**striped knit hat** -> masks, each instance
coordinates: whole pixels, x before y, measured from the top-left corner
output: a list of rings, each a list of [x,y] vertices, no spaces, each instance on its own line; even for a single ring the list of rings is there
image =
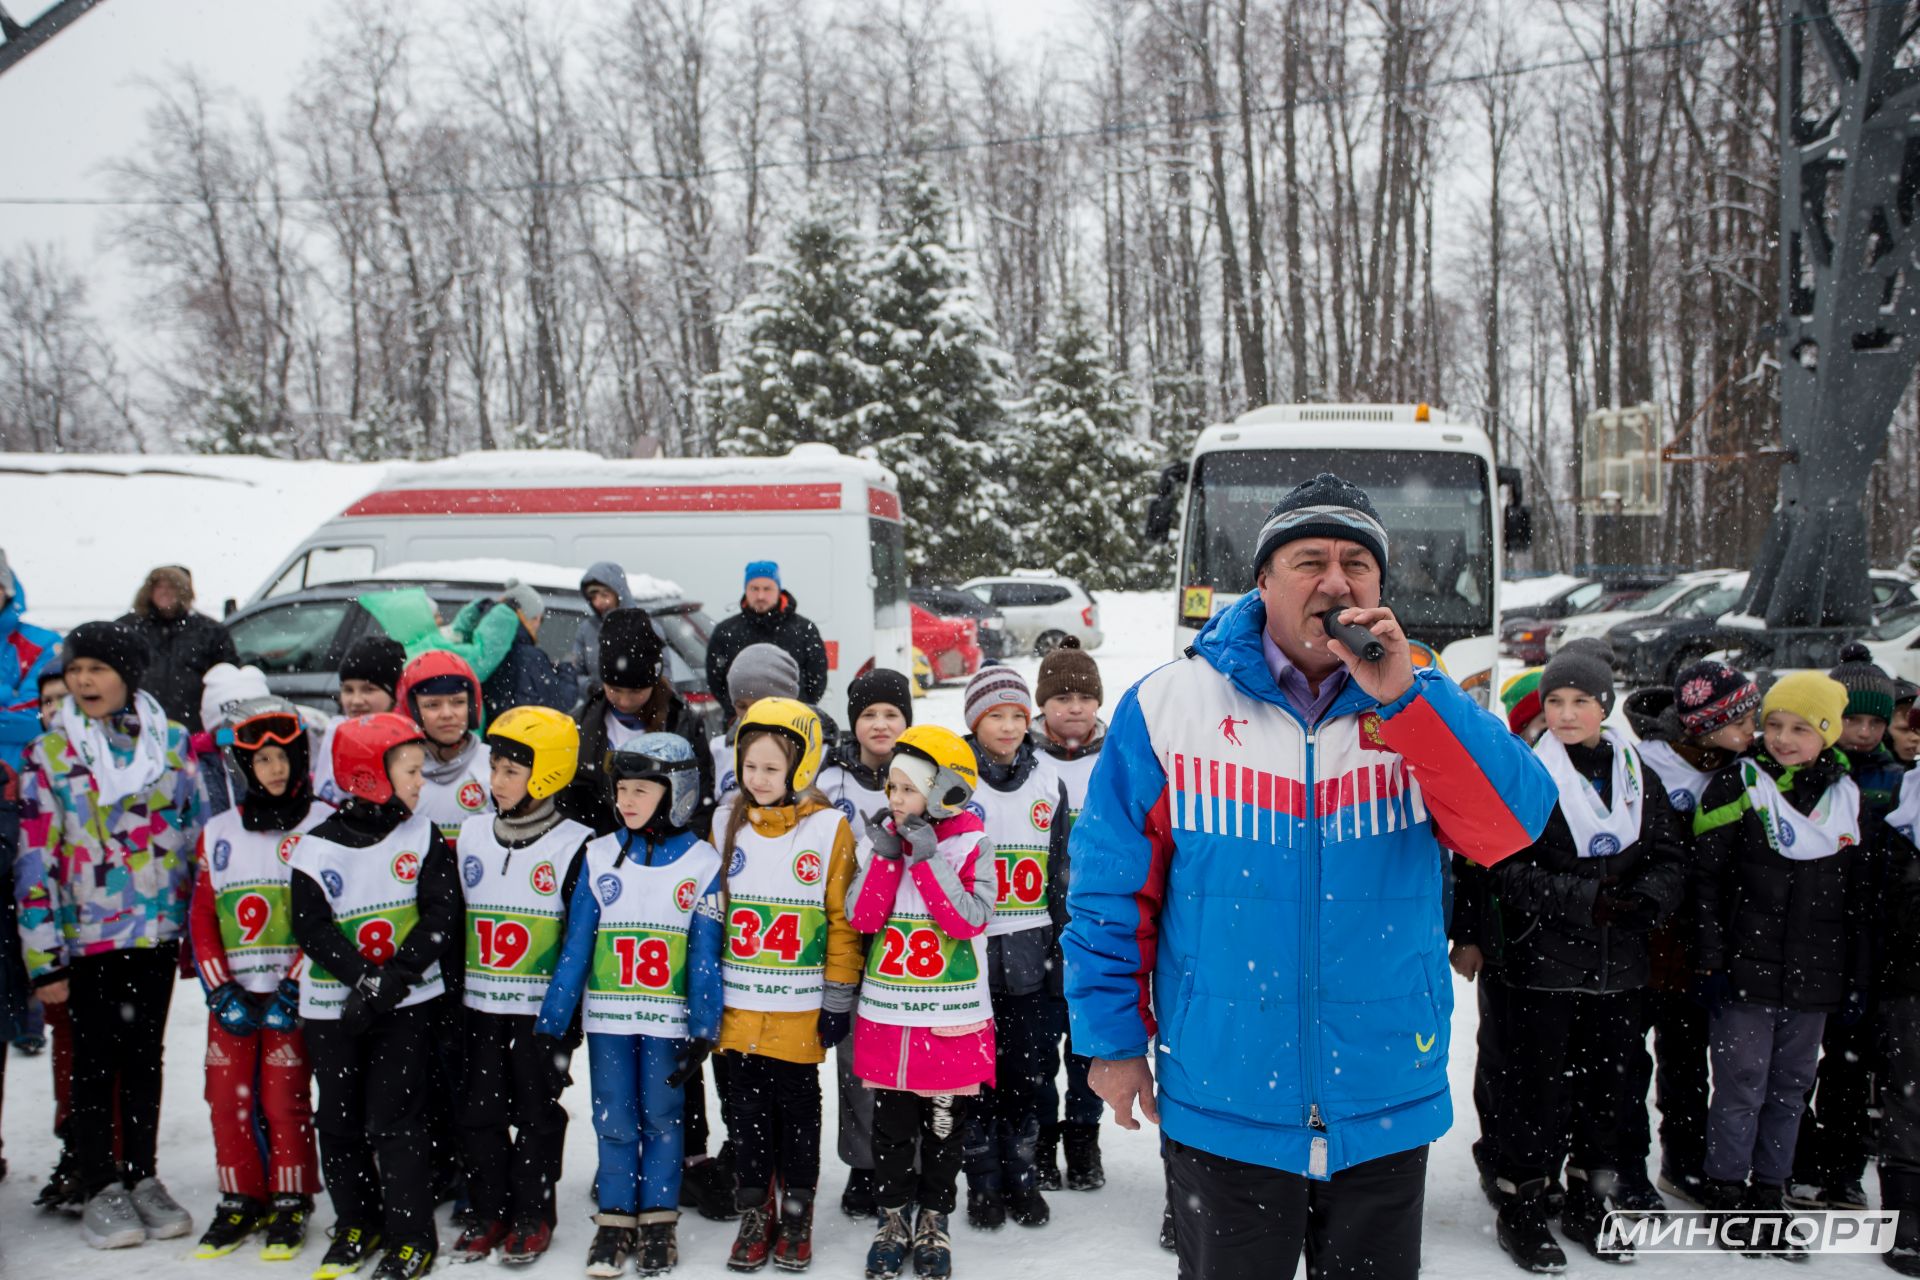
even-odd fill
[[[1332,474],[1323,472],[1311,481],[1298,485],[1275,505],[1261,529],[1252,568],[1257,576],[1277,548],[1293,541],[1309,538],[1336,538],[1355,542],[1369,549],[1384,574],[1387,564],[1388,535],[1365,491]]]
[[[964,718],[969,731],[973,731],[982,717],[997,706],[1010,706],[1017,708],[1030,720],[1032,716],[1032,700],[1028,684],[1018,671],[1003,664],[983,668],[968,682],[964,697]]]

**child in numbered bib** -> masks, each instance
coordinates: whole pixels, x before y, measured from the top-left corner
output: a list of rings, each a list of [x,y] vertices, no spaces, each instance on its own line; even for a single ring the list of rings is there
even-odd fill
[[[315,799],[310,780],[310,739],[296,707],[282,698],[248,699],[233,710],[231,727],[220,731],[246,785],[237,804],[212,819],[202,833],[190,920],[193,957],[209,1006],[205,1084],[222,1198],[194,1256],[207,1260],[231,1254],[256,1233],[265,1232],[261,1256],[269,1260],[293,1259],[303,1248],[318,1180],[308,1053],[298,1022],[300,988],[291,907],[292,857],[304,834],[334,813],[332,807]]]
[[[817,786],[846,818],[855,835],[859,862],[864,866],[871,854],[864,837],[866,817],[887,809],[886,780],[895,742],[912,724],[912,686],[906,674],[879,667],[855,678],[848,687],[848,730],[827,752]],[[835,1047],[839,1154],[850,1170],[842,1200],[843,1211],[853,1218],[871,1217],[875,1211],[875,1177],[872,1152],[873,1094],[858,1087],[853,1069],[853,1046],[851,1037]]]
[[[755,703],[739,723],[734,758],[742,793],[726,810],[717,845],[724,864],[727,935],[723,974],[726,1007],[718,1050],[736,1165],[736,1202],[743,1218],[727,1264],[736,1271],[757,1271],[771,1259],[785,1271],[808,1266],[822,1124],[818,1063],[850,1031],[861,963],[859,938],[846,919],[846,893],[856,867],[853,836],[843,816],[813,786],[822,756],[822,724],[813,709],[791,699],[769,698]]]
[[[722,1005],[721,955],[724,937],[720,854],[686,828],[702,801],[701,770],[692,744],[676,734],[646,733],[604,753],[602,774],[618,829],[589,843],[582,872],[569,900],[567,936],[538,1020],[541,1037],[562,1037],[584,1012],[599,1156],[597,1229],[586,1264],[589,1276],[620,1276],[630,1255],[641,1275],[661,1275],[677,1263],[676,1227],[682,1182],[684,1092],[703,1086],[699,1069],[719,1037]]]
[[[580,871],[582,850],[593,835],[587,826],[561,817],[556,801],[578,769],[579,732],[569,716],[544,706],[507,709],[489,728],[490,796],[495,812],[466,819],[456,847],[464,898],[464,985],[461,1011],[466,1078],[457,1121],[466,1157],[470,1217],[452,1252],[457,1261],[481,1262],[496,1252],[513,1266],[532,1262],[547,1251],[556,1221],[555,1190],[560,1178],[568,1114],[560,1103],[578,1030],[566,1026],[557,1037],[537,1034],[536,1019],[556,966],[566,925],[565,909]]]
[[[887,784],[888,808],[865,817],[872,857],[856,876],[849,896],[853,928],[871,936],[853,1040],[855,1073],[874,1096],[873,1146],[880,1225],[866,1258],[868,1280],[894,1280],[911,1252],[916,1278],[943,1280],[951,1274],[950,1215],[955,1209],[967,1105],[994,1081],[995,1044],[984,937],[994,914],[993,853],[983,820],[967,807],[978,781],[976,757],[966,743],[946,729],[925,725],[906,730],[894,748]]]
[[[293,857],[292,906],[294,939],[304,953],[299,1007],[320,1092],[316,1117],[325,1182],[336,1216],[332,1243],[314,1276],[326,1280],[355,1272],[384,1247],[375,1280],[412,1280],[430,1271],[438,1254],[430,1144],[423,1113],[442,985],[441,960],[458,941],[464,911],[454,856],[433,822],[417,813],[427,749],[420,729],[404,716],[388,713],[361,717],[343,724],[333,737],[333,774],[347,801],[302,839]]]
[[[489,758],[480,737],[484,714],[481,682],[465,660],[446,650],[430,650],[408,661],[397,689],[398,711],[419,725],[427,751],[423,787],[417,813],[433,822],[449,845],[456,841],[464,822],[488,808]]]
[[[1024,678],[1010,667],[984,668],[966,687],[965,714],[980,767],[980,785],[969,805],[982,819],[993,849],[994,918],[988,929],[987,958],[995,1028],[996,1067],[994,1085],[969,1113],[965,1151],[969,1222],[979,1229],[997,1229],[1011,1216],[1020,1225],[1038,1227],[1050,1220],[1050,1209],[1038,1184],[1037,1147],[1042,1120],[1058,1113],[1057,1078],[1067,1023],[1058,939],[1067,922],[1067,822],[1068,791],[1049,756],[1036,751],[1029,737],[1033,701]]]
[[[1870,900],[1860,792],[1836,746],[1849,700],[1845,686],[1818,671],[1795,671],[1776,680],[1761,702],[1762,740],[1757,749],[1709,781],[1693,820],[1696,848],[1691,877],[1697,994],[1709,1010],[1712,1074],[1703,1200],[1709,1208],[1746,1210],[1759,1229],[1777,1227],[1791,1212],[1785,1199],[1808,1089],[1814,1084],[1822,1036],[1829,1018],[1859,1023],[1867,1013],[1871,974]]]

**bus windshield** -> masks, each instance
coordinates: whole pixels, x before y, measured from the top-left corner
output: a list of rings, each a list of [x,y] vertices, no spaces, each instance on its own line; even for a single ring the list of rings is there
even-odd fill
[[[1258,534],[1272,506],[1296,484],[1329,471],[1365,489],[1389,534],[1389,559],[1383,601],[1393,608],[1410,635],[1436,647],[1494,631],[1492,515],[1486,464],[1474,454],[1448,452],[1317,449],[1263,449],[1210,452],[1197,458],[1193,476],[1180,586],[1208,586],[1216,592],[1216,607],[1251,588]]]

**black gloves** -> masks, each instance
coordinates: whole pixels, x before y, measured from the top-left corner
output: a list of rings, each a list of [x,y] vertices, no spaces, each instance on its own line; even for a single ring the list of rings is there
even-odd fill
[[[536,1033],[533,1038],[535,1052],[538,1058],[548,1097],[558,1099],[571,1082],[570,1067],[571,1050],[561,1038],[542,1033]]]
[[[1594,924],[1635,932],[1650,932],[1657,924],[1657,907],[1651,900],[1641,893],[1603,888],[1596,896],[1592,910]]]
[[[340,1019],[342,1030],[351,1035],[357,1035],[366,1031],[375,1019],[395,1009],[419,980],[418,976],[390,963],[383,967],[369,970],[349,991]]]
[[[713,1050],[714,1041],[703,1038],[691,1038],[686,1040],[677,1055],[677,1066],[667,1079],[669,1088],[683,1088],[697,1077],[704,1062]]]
[[[850,1034],[852,1027],[852,1011],[834,1012],[822,1008],[818,1016],[817,1027],[819,1039],[823,1048],[832,1049]]]

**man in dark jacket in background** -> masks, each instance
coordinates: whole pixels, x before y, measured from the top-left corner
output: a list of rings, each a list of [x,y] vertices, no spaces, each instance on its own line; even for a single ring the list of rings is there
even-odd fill
[[[195,734],[203,729],[200,711],[204,673],[218,662],[239,663],[235,646],[222,623],[192,610],[195,594],[190,570],[171,565],[153,568],[136,595],[131,611],[117,621],[133,626],[152,650],[152,658],[142,682],[142,689],[153,694],[169,717]]]
[[[636,603],[623,568],[612,561],[600,561],[589,566],[581,581],[581,592],[590,609],[576,631],[566,662],[581,673],[581,693],[583,698],[600,677],[599,641],[604,621],[613,611],[635,607]]]
[[[771,561],[759,561],[748,564],[740,613],[719,624],[710,641],[707,656],[707,678],[710,691],[723,707],[731,707],[726,678],[733,662],[742,650],[757,643],[773,643],[792,655],[801,673],[799,700],[817,706],[826,692],[829,670],[826,648],[814,623],[798,613],[796,601],[780,584],[778,564]]]

